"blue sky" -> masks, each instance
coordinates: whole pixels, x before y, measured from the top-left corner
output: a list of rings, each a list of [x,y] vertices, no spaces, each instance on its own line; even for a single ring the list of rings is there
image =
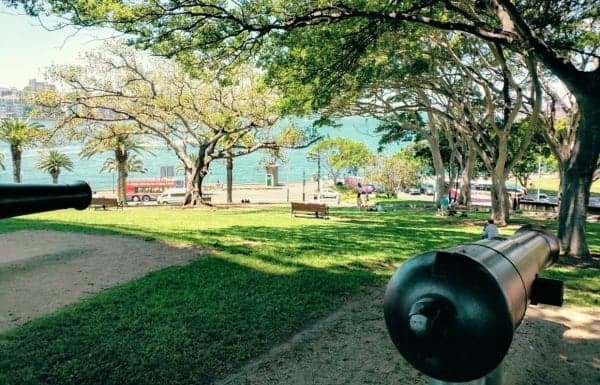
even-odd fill
[[[110,36],[109,31],[93,30],[83,30],[78,32],[73,29],[64,29],[56,31],[50,31],[44,28],[38,19],[24,15],[22,11],[6,7],[0,2],[0,87],[16,87],[20,89],[27,85],[29,79],[44,80],[44,68],[54,64],[76,63],[78,56],[96,47],[101,43],[101,39]],[[48,27],[52,27],[52,21],[48,19],[42,20]]]

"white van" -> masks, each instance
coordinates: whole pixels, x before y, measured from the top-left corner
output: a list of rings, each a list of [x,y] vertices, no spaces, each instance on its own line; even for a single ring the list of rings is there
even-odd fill
[[[186,192],[186,188],[174,188],[172,189],[168,189],[163,192],[157,199],[157,204],[183,204],[185,199]]]

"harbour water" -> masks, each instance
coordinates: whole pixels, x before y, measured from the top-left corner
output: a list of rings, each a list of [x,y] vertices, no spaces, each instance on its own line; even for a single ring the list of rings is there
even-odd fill
[[[113,189],[116,183],[116,177],[115,173],[100,172],[105,160],[113,155],[109,152],[98,154],[89,159],[82,159],[78,156],[81,149],[81,144],[70,144],[56,148],[61,152],[69,156],[75,165],[73,171],[62,170],[59,179],[59,183],[71,183],[78,180],[82,180],[88,182],[94,190]],[[380,136],[373,131],[378,124],[378,120],[361,117],[348,117],[340,120],[341,125],[337,127],[323,127],[319,129],[319,133],[327,137],[345,137],[364,144],[372,151],[377,151]],[[317,163],[307,158],[308,149],[285,150],[288,162],[278,164],[279,182],[298,182],[304,179],[310,179],[312,175],[317,173]],[[233,179],[235,184],[266,183],[266,175],[262,160],[266,158],[266,154],[262,150],[252,154],[234,159]],[[150,149],[154,155],[147,153],[143,153],[144,167],[148,170],[144,173],[131,173],[128,178],[160,178],[161,167],[177,166],[181,163],[173,151],[163,146]],[[35,165],[41,151],[46,153],[47,149],[25,149],[22,158],[22,183],[51,183],[51,178],[49,174],[38,170]],[[0,170],[0,183],[12,183],[12,163],[8,143],[0,142],[0,153],[4,153],[4,163],[6,170]],[[225,161],[217,160],[212,163],[209,175],[205,178],[205,183],[223,183],[226,179]],[[400,147],[399,143],[386,148],[384,152],[396,152]],[[328,175],[325,168],[322,164],[321,175]],[[183,173],[179,171],[176,177],[183,177]]]

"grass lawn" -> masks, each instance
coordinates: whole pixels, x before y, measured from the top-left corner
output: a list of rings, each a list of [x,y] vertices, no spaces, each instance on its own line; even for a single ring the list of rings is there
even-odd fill
[[[548,176],[544,176],[538,180],[537,176],[533,176],[531,180],[531,185],[527,186],[529,194],[536,194],[538,187],[539,183],[540,192],[554,196],[557,196],[560,181],[558,177]],[[592,184],[590,191],[591,196],[600,196],[600,179]]]
[[[429,250],[447,247],[478,239],[485,214],[475,214],[468,218],[438,217],[429,211],[398,210],[390,213],[359,212],[352,208],[332,208],[332,219],[291,218],[288,206],[237,210],[186,210],[167,208],[141,208],[104,212],[67,210],[33,215],[0,221],[0,232],[28,229],[49,229],[74,232],[121,234],[143,237],[150,242],[160,240],[210,247],[215,253],[183,267],[171,267],[111,289],[0,335],[0,384],[207,384],[233,370],[337,307],[342,302],[366,284],[384,284],[397,266],[410,256]],[[557,266],[546,270],[548,275],[565,280],[567,305],[600,306],[600,278],[597,269]],[[590,224],[588,230],[590,248],[600,254],[600,224]],[[503,229],[501,234],[509,235],[511,230]]]

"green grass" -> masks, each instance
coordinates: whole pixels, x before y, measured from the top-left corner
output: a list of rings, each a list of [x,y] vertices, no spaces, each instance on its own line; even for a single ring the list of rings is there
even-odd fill
[[[540,192],[556,196],[558,192],[559,184],[560,182],[558,177],[543,176],[539,181]],[[528,186],[528,191],[531,195],[537,193],[538,185],[538,179],[536,175],[531,180],[532,184]],[[591,195],[596,196],[600,196],[600,179],[592,184],[590,191]]]
[[[65,210],[0,221],[0,232],[28,229],[50,229],[75,232],[133,235],[152,241],[166,241],[209,247],[215,252],[187,266],[168,268],[111,289],[0,335],[0,384],[206,384],[232,371],[327,313],[365,285],[383,284],[402,261],[421,252],[455,245],[478,238],[485,214],[470,216],[465,223],[461,218],[435,216],[429,211],[398,210],[390,213],[357,212],[353,207],[332,209],[332,219],[291,218],[287,206],[255,209],[210,211],[205,209],[185,210],[168,208],[130,209],[102,212]],[[552,276],[566,281],[568,305],[600,306],[600,276],[596,270],[558,266],[546,270]],[[591,224],[588,231],[592,250],[600,253],[600,224]],[[509,235],[510,231],[503,228],[502,235]]]

